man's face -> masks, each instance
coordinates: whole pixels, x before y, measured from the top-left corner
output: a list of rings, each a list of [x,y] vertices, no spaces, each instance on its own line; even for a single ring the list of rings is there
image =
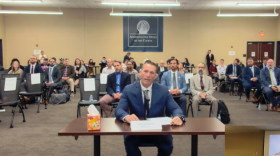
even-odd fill
[[[247,63],[249,67],[253,66],[253,60],[247,60]]]
[[[110,67],[112,66],[112,60],[107,60],[107,66]]]
[[[271,59],[270,58],[267,62],[267,66],[270,68],[273,68],[274,66],[274,61]]]
[[[263,60],[263,64],[267,65],[265,64],[267,64],[267,60]]]
[[[233,64],[236,65],[238,64],[236,60],[234,60]]]
[[[45,52],[41,51],[41,55],[44,55],[44,53]]]
[[[37,60],[35,56],[31,56],[30,59],[30,63],[33,64],[37,62]]]
[[[43,63],[45,65],[49,64],[48,63],[48,61],[44,60]]]
[[[199,69],[197,69],[199,74],[202,75],[203,75],[205,68],[204,64],[200,63],[197,68]]]
[[[216,61],[213,61],[212,64],[215,65],[216,65]]]
[[[164,67],[164,64],[166,64],[162,61],[159,63],[160,67]]]
[[[224,63],[224,61],[221,60],[220,63],[222,66]]]
[[[178,66],[177,61],[176,60],[172,60],[170,63],[170,67],[172,70],[176,70]]]
[[[67,67],[69,64],[69,60],[64,60],[64,63]]]
[[[118,74],[122,69],[122,65],[118,62],[115,62],[113,63],[114,65],[115,70]]]
[[[64,60],[60,60],[60,64],[63,64],[64,62]]]
[[[133,67],[133,66],[131,62],[128,62],[127,65],[127,69],[132,69]]]
[[[141,79],[142,85],[149,86],[152,84],[156,77],[156,67],[152,65],[148,64],[144,64],[141,71],[140,72]]]
[[[211,51],[209,49],[208,54],[211,54]]]
[[[50,66],[54,66],[55,62],[54,59],[50,59],[49,64],[50,62]]]

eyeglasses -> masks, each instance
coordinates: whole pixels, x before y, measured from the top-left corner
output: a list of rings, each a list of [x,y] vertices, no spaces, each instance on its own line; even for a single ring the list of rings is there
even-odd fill
[[[204,67],[197,67],[201,69],[206,68]]]

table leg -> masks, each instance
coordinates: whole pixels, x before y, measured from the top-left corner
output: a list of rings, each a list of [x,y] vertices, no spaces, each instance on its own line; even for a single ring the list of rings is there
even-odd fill
[[[95,135],[94,138],[94,148],[93,151],[94,149],[93,153],[94,151],[94,156],[100,156],[100,135]]]
[[[198,156],[198,135],[192,135],[191,138],[192,136],[191,141],[191,156]]]

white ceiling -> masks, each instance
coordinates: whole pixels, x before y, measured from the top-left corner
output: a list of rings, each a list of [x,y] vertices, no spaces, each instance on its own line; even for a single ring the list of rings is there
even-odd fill
[[[280,3],[280,0],[179,0],[177,1],[181,3],[181,7],[172,7],[169,9],[174,10],[218,10],[220,7],[221,9],[222,10],[272,10],[275,8],[271,6],[260,7],[252,6],[254,7],[244,6],[237,6],[236,4],[241,2],[242,3]],[[74,8],[92,8],[107,9],[111,9],[112,7],[111,6],[101,5],[102,0],[43,0],[43,3],[34,4],[18,3],[12,3],[0,2],[1,7],[2,6],[8,6],[31,7],[49,7]],[[118,6],[113,8],[118,9],[168,9],[165,7],[150,7],[144,6],[146,7],[140,6]],[[175,2],[175,0],[152,0],[150,1],[157,2]],[[143,0],[127,0],[126,1],[133,2],[140,2]],[[126,0],[110,0],[111,1],[115,1],[117,2],[124,1]],[[280,6],[277,7],[280,8]]]

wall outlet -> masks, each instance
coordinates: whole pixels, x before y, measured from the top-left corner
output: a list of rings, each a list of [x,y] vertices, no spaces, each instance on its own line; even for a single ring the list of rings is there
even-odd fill
[[[257,152],[255,152],[255,156],[257,156]]]

